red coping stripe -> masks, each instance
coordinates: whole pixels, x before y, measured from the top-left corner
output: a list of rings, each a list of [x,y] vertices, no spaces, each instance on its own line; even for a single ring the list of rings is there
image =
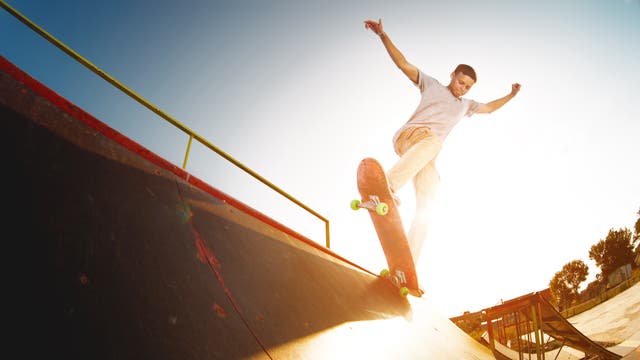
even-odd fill
[[[282,231],[307,244],[368,273],[373,274],[368,270],[337,254],[323,246],[241,202],[213,187],[132,140],[86,112],[44,85],[20,69],[0,54],[0,67],[17,80],[70,115],[98,131],[109,138],[151,162],[173,173],[190,184],[204,191],[255,218]]]

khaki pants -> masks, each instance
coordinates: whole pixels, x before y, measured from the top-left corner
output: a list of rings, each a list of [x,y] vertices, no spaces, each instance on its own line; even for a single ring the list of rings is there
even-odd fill
[[[409,181],[413,180],[416,199],[416,210],[414,218],[407,236],[415,263],[417,263],[420,253],[428,232],[430,207],[433,201],[439,182],[439,175],[435,167],[435,160],[442,146],[441,140],[427,128],[411,128],[402,132],[394,144],[394,148],[400,158],[387,174],[392,191],[397,191]]]

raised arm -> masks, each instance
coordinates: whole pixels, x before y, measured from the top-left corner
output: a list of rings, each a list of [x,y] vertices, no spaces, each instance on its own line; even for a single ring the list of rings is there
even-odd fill
[[[517,83],[512,84],[512,89],[509,94],[505,96],[485,104],[481,104],[479,108],[477,109],[476,113],[490,113],[500,108],[514,97],[516,96],[520,89],[521,85]]]
[[[377,22],[372,20],[364,20],[365,28],[371,30],[380,37],[388,53],[395,64],[410,80],[417,84],[418,82],[418,70],[415,66],[408,62],[402,53],[398,50],[384,31],[381,19]]]

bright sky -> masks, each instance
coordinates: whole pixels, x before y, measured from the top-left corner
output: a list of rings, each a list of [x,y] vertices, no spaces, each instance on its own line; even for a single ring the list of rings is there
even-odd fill
[[[376,35],[364,29],[363,20],[382,18],[387,33],[409,61],[445,84],[457,63],[470,63],[478,72],[478,82],[466,96],[485,103],[507,94],[513,81],[523,84],[519,95],[496,113],[464,118],[448,137],[437,162],[442,181],[432,227],[419,264],[419,276],[429,298],[448,316],[479,310],[504,300],[546,288],[552,276],[571,260],[581,259],[590,266],[589,282],[600,271],[588,257],[589,248],[607,235],[609,229],[633,228],[640,205],[640,109],[640,70],[640,4],[639,0],[525,1],[445,1],[227,1],[192,0],[188,2],[158,1],[4,0],[12,6],[112,76],[226,152],[330,220],[332,249],[376,273],[387,265],[367,213],[351,211],[348,203],[357,197],[356,168],[362,157],[377,157],[387,169],[397,160],[390,141],[395,131],[409,118],[419,101],[419,91],[393,64]],[[181,166],[188,137],[67,56],[6,12],[0,10],[0,53],[49,87],[103,121],[176,164]],[[324,245],[324,224],[201,146],[193,145],[187,169],[205,181]],[[408,228],[413,214],[413,194],[410,184],[400,191],[403,217]]]

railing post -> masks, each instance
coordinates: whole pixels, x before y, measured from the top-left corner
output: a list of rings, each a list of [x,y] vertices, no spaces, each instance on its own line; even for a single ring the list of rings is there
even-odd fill
[[[186,170],[186,166],[189,154],[192,141],[193,137],[194,136],[190,134],[184,159],[182,168],[185,170]]]

